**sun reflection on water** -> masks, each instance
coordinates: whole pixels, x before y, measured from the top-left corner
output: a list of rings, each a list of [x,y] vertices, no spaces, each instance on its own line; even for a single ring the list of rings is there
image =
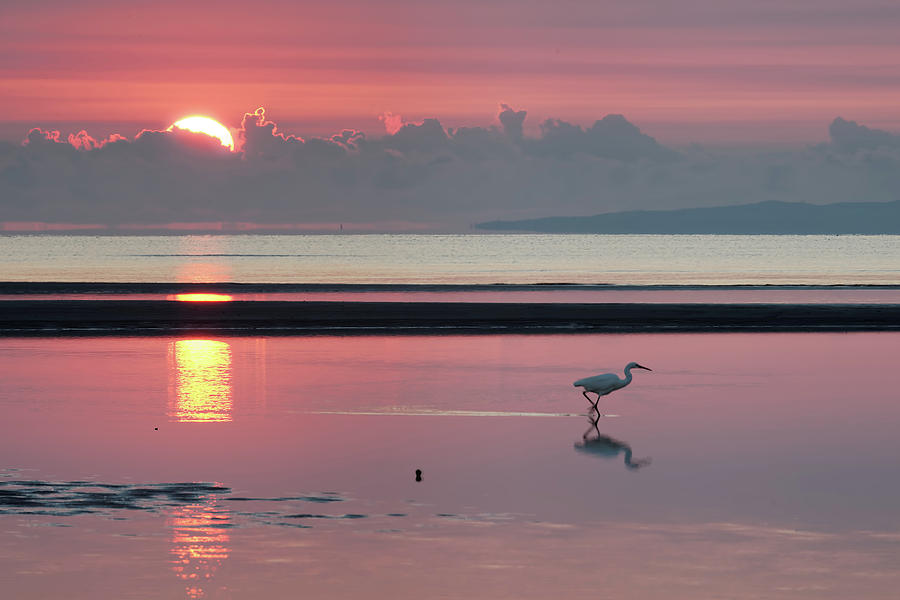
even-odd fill
[[[180,422],[220,422],[232,420],[232,354],[230,345],[224,341],[200,339],[180,340],[170,343],[168,351],[170,368],[170,374],[174,380],[174,386],[170,393],[169,417]]]
[[[181,507],[174,510],[169,519],[169,525],[172,530],[171,564],[175,575],[186,582],[186,597],[191,599],[202,598],[206,595],[206,589],[219,566],[228,558],[230,552],[228,528],[231,524],[228,516],[218,511],[211,501],[209,504],[199,504]]]
[[[232,301],[233,299],[232,295],[212,293],[181,293],[167,296],[167,300],[173,300],[183,302],[225,302]]]

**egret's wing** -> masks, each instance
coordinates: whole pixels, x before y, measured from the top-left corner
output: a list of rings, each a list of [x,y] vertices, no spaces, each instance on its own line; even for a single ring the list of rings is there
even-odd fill
[[[573,385],[584,387],[589,390],[596,388],[604,388],[618,384],[620,381],[619,377],[615,374],[609,373],[588,377],[575,381]]]

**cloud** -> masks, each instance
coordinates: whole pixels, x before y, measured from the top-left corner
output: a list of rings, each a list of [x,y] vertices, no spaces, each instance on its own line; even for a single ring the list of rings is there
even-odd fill
[[[383,122],[386,131],[388,135],[394,135],[403,127],[404,123],[402,117],[399,115],[395,115],[390,112],[385,112],[378,116],[378,119]]]
[[[506,104],[500,104],[500,111],[498,118],[503,127],[505,134],[515,141],[521,140],[523,136],[523,125],[527,114],[526,110],[516,111]]]
[[[245,114],[236,137],[238,149],[232,153],[212,137],[181,130],[166,131],[144,130],[132,140],[116,135],[98,141],[83,130],[64,137],[59,131],[30,130],[20,146],[0,145],[0,221],[36,221],[82,223],[153,223],[205,221],[280,223],[355,222],[419,222],[454,230],[482,220],[594,214],[620,210],[712,206],[771,200],[823,203],[843,201],[886,201],[900,198],[900,136],[837,118],[830,126],[830,142],[798,150],[773,152],[721,151],[695,146],[676,150],[663,145],[621,115],[607,115],[588,127],[555,119],[544,120],[536,137],[523,135],[526,112],[504,104],[499,107],[498,126],[445,128],[437,118],[401,123],[391,134],[372,138],[350,128],[325,138],[304,138],[282,131],[262,108]]]
[[[900,135],[892,134],[885,131],[870,128],[860,125],[853,121],[848,121],[838,117],[830,124],[829,133],[833,144],[842,150],[853,152],[862,149],[872,150],[882,148],[900,148]]]
[[[644,158],[655,160],[669,160],[675,158],[677,153],[661,145],[653,138],[643,133],[621,115],[611,114],[596,122],[588,130],[560,120],[548,119],[541,124],[541,137],[530,141],[529,148],[539,155],[567,157],[579,153],[617,160],[632,161]]]
[[[38,128],[32,128],[27,134],[23,142],[23,146],[30,146],[34,147],[43,145],[64,144],[67,143],[60,139],[60,132],[56,130],[52,131],[45,131]]]
[[[241,150],[246,157],[253,159],[277,159],[289,152],[292,146],[299,146],[304,144],[304,139],[291,135],[286,135],[279,132],[276,124],[272,121],[265,120],[265,108],[259,107],[252,113],[245,113],[241,123],[239,134]]]
[[[434,118],[427,118],[420,124],[406,123],[395,132],[381,141],[387,147],[405,153],[434,153],[446,148],[449,140],[447,134],[438,120]]]

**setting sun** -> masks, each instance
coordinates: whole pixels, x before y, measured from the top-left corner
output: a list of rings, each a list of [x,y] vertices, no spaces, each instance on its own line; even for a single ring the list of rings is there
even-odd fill
[[[218,139],[222,145],[234,151],[234,142],[232,136],[226,127],[214,120],[210,118],[202,116],[189,116],[173,123],[168,129],[170,132],[173,128],[177,128],[197,133],[202,133]]]

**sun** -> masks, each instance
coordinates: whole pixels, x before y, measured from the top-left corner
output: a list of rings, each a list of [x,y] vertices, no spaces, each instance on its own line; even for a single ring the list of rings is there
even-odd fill
[[[218,139],[222,145],[234,151],[234,141],[228,129],[220,123],[210,118],[203,116],[195,115],[186,117],[175,122],[167,129],[170,131],[176,128],[197,133],[202,133]]]

